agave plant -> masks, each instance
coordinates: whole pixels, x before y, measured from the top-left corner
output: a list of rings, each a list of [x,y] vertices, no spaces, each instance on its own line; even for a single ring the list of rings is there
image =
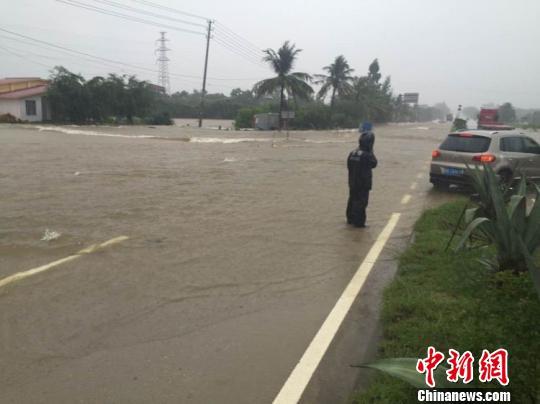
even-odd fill
[[[377,360],[371,363],[358,365],[352,365],[352,367],[375,369],[406,382],[412,386],[419,389],[425,389],[430,388],[425,381],[425,376],[417,371],[416,367],[418,360],[417,358],[389,358]],[[450,382],[447,378],[447,367],[443,365],[439,365],[434,372],[434,378],[437,388],[477,388],[475,383],[466,384],[461,381],[457,382]]]
[[[486,165],[481,169],[477,167],[468,170],[472,185],[480,198],[478,206],[467,210],[465,216],[467,226],[455,250],[460,250],[468,247],[468,241],[472,235],[480,235],[489,244],[494,246],[496,250],[496,256],[485,259],[482,262],[497,270],[529,271],[537,291],[540,297],[540,270],[532,258],[540,245],[540,186],[533,184],[536,196],[531,210],[527,213],[527,183],[526,178],[522,176],[516,188],[506,188],[501,185],[499,179],[490,166]]]

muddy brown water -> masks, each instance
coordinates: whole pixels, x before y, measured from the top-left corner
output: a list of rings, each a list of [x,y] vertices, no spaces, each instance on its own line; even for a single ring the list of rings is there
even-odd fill
[[[432,151],[446,135],[448,127],[437,123],[376,126],[376,153],[379,161],[368,211],[369,228],[363,231],[347,227],[344,216],[347,193],[345,160],[349,151],[357,145],[357,131],[291,132],[287,141],[285,133],[202,129],[187,127],[89,127],[38,125],[0,125],[0,278],[39,266],[74,253],[85,247],[125,234],[130,240],[0,289],[1,318],[0,385],[5,402],[138,402],[270,402],[332,307],[392,212],[404,214],[395,237],[406,237],[421,210],[455,196],[431,191],[426,164]],[[47,229],[61,234],[55,240],[41,240]],[[409,205],[400,204],[404,194],[413,196]]]

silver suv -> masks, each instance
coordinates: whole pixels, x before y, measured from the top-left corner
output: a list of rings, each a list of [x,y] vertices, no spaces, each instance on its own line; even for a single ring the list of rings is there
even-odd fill
[[[506,131],[467,130],[450,133],[437,150],[433,150],[430,172],[430,182],[436,187],[444,188],[451,184],[463,184],[467,183],[466,170],[467,166],[472,167],[476,164],[490,164],[502,180],[509,182],[521,174],[525,174],[527,178],[537,181],[540,179],[540,146],[528,133],[516,130]]]

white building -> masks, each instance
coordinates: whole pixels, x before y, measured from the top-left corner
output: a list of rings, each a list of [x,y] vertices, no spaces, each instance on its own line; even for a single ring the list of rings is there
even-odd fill
[[[39,78],[6,78],[0,80],[0,115],[10,114],[19,119],[25,121],[37,122],[39,121],[50,120],[50,110],[45,95],[47,91],[47,81]]]

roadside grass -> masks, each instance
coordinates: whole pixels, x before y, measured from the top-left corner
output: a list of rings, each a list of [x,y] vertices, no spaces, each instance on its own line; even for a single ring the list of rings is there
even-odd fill
[[[445,246],[451,235],[453,225],[457,221],[466,201],[457,201],[425,212],[415,225],[416,240],[400,257],[398,275],[384,292],[382,316],[383,337],[379,347],[379,358],[407,357],[422,358],[426,356],[427,346],[433,346],[448,357],[448,349],[452,348],[462,353],[468,350],[474,354],[474,380],[478,381],[478,361],[484,348],[490,351],[505,347],[509,353],[509,371],[512,402],[521,403],[540,403],[540,302],[528,273],[491,272],[476,260],[481,257],[481,251],[475,250],[456,253],[450,248],[444,253]],[[404,382],[378,372],[368,388],[353,398],[353,403],[401,403],[416,402],[416,389]],[[495,387],[500,386],[495,382],[481,387]]]

